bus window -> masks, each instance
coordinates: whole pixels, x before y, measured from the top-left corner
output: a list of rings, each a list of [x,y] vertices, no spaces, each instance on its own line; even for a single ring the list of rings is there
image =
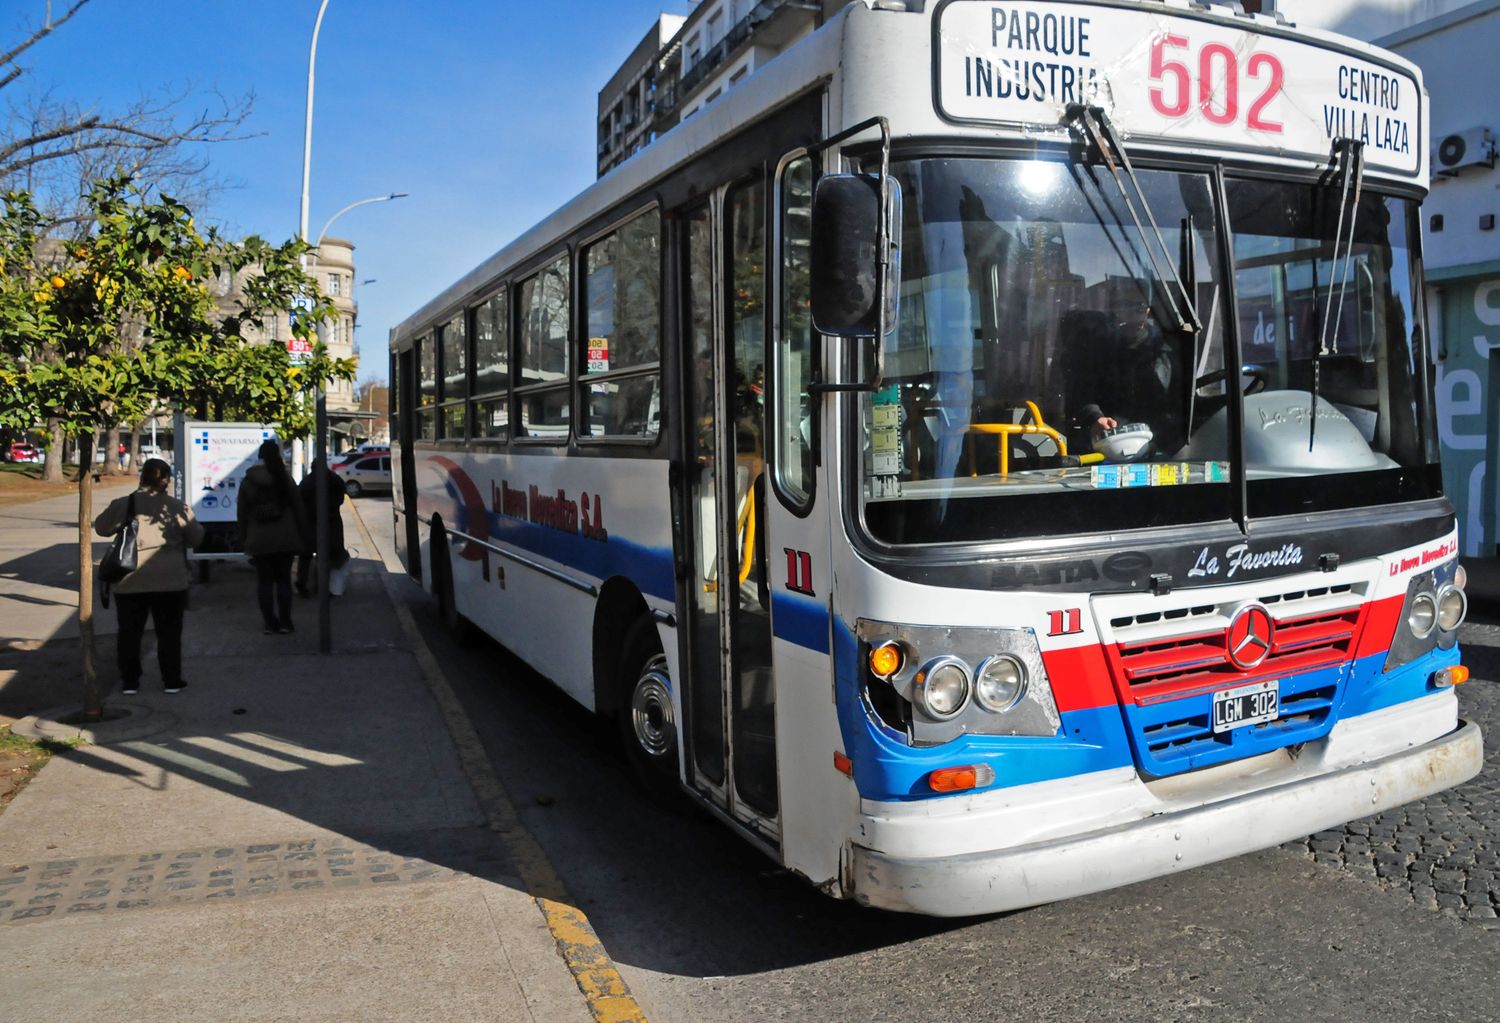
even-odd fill
[[[509,333],[507,292],[502,289],[474,309],[473,354],[472,362],[475,398],[472,403],[471,428],[474,439],[503,440],[508,436]]]
[[[415,435],[420,440],[435,440],[437,436],[437,420],[436,405],[438,398],[437,356],[433,335],[425,335],[414,344],[418,354],[418,407]]]
[[[439,331],[442,381],[441,390],[442,409],[441,414],[442,438],[452,440],[464,440],[467,433],[467,405],[468,379],[466,314],[461,313],[454,317]]]
[[[583,258],[587,330],[584,392],[589,403],[584,428],[588,436],[656,436],[660,426],[660,213],[654,210],[640,215],[586,249]]]
[[[566,438],[569,421],[569,375],[570,271],[568,254],[564,253],[537,274],[521,283],[517,297],[520,350],[518,354],[520,411],[521,435],[557,439]]]
[[[811,494],[813,454],[811,444],[810,404],[807,391],[812,371],[812,328],[810,312],[810,246],[812,163],[805,155],[791,162],[783,172],[781,184],[781,294],[780,327],[773,361],[775,368],[774,400],[777,477],[781,489],[794,506],[805,506]]]
[[[732,489],[738,548],[735,563],[738,579],[732,590],[733,643],[732,720],[733,779],[738,797],[747,805],[771,818],[779,811],[775,756],[775,698],[770,659],[769,581],[765,571],[765,524],[764,369],[766,353],[766,186],[758,181],[732,190],[725,201],[728,239],[728,316],[733,450]]]
[[[1183,283],[1167,270],[1151,229],[1135,226],[1115,183],[1103,167],[1052,161],[965,158],[898,161],[892,168],[903,194],[901,306],[897,328],[887,340],[884,386],[863,400],[862,458],[867,482],[867,520],[876,536],[893,543],[956,542],[1166,524],[1226,520],[1231,513],[1228,391],[1223,371],[1227,303],[1209,175],[1144,169],[1137,175]],[[1202,321],[1202,331],[1184,331],[1171,313],[1189,293]],[[1171,502],[1149,497],[1150,489],[1173,486]]]
[[[390,437],[400,443],[402,420],[400,401],[402,394],[400,379],[400,357],[394,352],[390,356],[388,375],[389,384],[387,393],[389,430]]]
[[[1232,230],[1243,362],[1256,384],[1245,396],[1247,490],[1251,515],[1279,515],[1302,511],[1310,500],[1325,506],[1332,501],[1377,502],[1369,483],[1329,487],[1328,475],[1414,469],[1436,461],[1431,451],[1433,430],[1422,400],[1425,367],[1416,312],[1414,256],[1408,239],[1414,235],[1415,203],[1365,191],[1353,214],[1353,240],[1348,239],[1348,213],[1339,239],[1342,193],[1338,187],[1231,179],[1226,184]]]

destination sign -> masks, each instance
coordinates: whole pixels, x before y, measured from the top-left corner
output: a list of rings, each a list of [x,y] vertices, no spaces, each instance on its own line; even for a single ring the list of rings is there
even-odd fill
[[[1366,167],[1415,176],[1422,168],[1420,133],[1422,99],[1418,82],[1411,74],[1304,40],[1258,33],[1235,25],[1147,10],[1034,0],[952,0],[938,13],[938,108],[952,120],[1017,126],[1062,124],[1068,104],[1083,103],[1102,106],[1124,136],[1147,136],[1182,144],[1267,150],[1318,159],[1328,159],[1333,138],[1348,137],[1365,143]]]

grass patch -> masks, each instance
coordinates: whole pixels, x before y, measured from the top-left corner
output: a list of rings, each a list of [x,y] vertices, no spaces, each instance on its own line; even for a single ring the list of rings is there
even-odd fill
[[[34,740],[13,734],[9,726],[2,726],[0,730],[0,812],[54,755],[76,748],[83,743],[80,739],[61,740],[47,739]]]

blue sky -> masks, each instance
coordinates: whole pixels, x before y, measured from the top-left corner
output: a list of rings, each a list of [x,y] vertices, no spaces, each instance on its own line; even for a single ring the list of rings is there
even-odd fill
[[[662,12],[687,14],[688,0],[474,0],[468,3],[402,0],[331,0],[322,26],[317,61],[309,229],[314,236],[331,214],[354,200],[395,191],[410,197],[351,211],[329,233],[354,241],[357,276],[376,282],[358,289],[361,379],[384,378],[387,331],[430,297],[595,180],[597,93]],[[215,172],[231,184],[200,217],[232,232],[282,240],[297,231],[308,47],[319,0],[96,0],[26,56],[28,87],[104,109],[120,107],[144,94],[191,84],[202,94],[256,94],[246,140],[206,147]],[[7,46],[44,15],[44,0],[18,0],[0,18]],[[70,0],[53,0],[53,9],[65,9]]]

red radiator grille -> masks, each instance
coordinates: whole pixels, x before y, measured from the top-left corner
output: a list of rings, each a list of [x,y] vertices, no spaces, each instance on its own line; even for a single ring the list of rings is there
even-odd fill
[[[1271,651],[1259,666],[1246,672],[1227,660],[1225,631],[1221,629],[1184,636],[1120,643],[1109,648],[1108,655],[1121,698],[1141,705],[1272,677],[1282,677],[1341,664],[1351,658],[1363,608],[1352,608],[1277,620]]]

